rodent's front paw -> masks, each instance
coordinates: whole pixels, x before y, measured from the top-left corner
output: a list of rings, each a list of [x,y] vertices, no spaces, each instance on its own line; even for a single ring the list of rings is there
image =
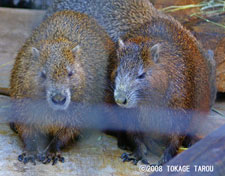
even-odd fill
[[[26,152],[22,153],[22,154],[18,156],[18,160],[23,163],[26,164],[29,162],[34,163],[32,164],[36,165],[36,161],[38,161],[44,164],[48,164],[48,163],[52,162],[52,166],[53,165],[57,164],[58,161],[62,162],[63,164],[65,160],[64,157],[62,157],[60,153],[51,153],[47,154],[43,153],[39,153],[39,154],[31,152]]]
[[[133,164],[136,165],[138,165],[136,164],[140,161],[144,164],[149,164],[149,161],[148,163],[147,159],[144,158],[138,159],[137,155],[136,157],[135,154],[131,153],[131,154],[124,153],[121,155],[121,159],[123,159],[123,162],[127,162],[132,161]]]
[[[66,162],[65,161],[64,157],[62,157],[60,153],[50,153],[45,156],[41,156],[41,160],[40,160],[43,164],[47,164],[51,162],[52,160],[52,165],[58,164],[56,163],[59,161],[62,163]]]
[[[18,159],[19,161],[24,163],[25,164],[29,162],[34,163],[32,164],[36,165],[36,160],[35,162],[36,158],[36,154],[32,153],[22,153],[22,154],[18,156]]]

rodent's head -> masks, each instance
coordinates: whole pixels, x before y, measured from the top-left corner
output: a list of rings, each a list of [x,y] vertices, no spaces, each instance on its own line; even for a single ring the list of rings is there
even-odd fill
[[[112,79],[114,80],[114,97],[115,101],[119,106],[127,108],[132,108],[138,106],[139,102],[144,100],[146,94],[145,90],[149,88],[149,86],[151,79],[152,72],[152,68],[157,64],[159,55],[160,44],[155,44],[154,46],[147,48],[144,46],[131,42],[124,42],[119,38],[119,48],[117,51],[118,63],[118,67],[114,71],[112,75]]]
[[[37,47],[31,47],[31,55],[33,61],[32,72],[35,76],[35,81],[36,85],[42,93],[44,97],[45,95],[49,106],[55,110],[65,110],[70,106],[71,100],[75,99],[78,93],[82,91],[82,86],[84,77],[83,76],[83,71],[79,61],[80,46],[67,42],[57,42],[51,43],[44,42],[46,43]]]

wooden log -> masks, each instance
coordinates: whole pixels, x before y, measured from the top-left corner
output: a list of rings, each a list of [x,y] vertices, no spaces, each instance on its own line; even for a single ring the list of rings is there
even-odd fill
[[[202,122],[195,122],[201,124],[198,128],[196,136],[201,139],[202,139],[208,135],[222,126],[225,125],[225,118],[220,115],[215,113],[211,113],[211,115],[209,115],[205,121],[201,123]]]
[[[186,151],[182,153],[170,161],[170,162],[163,166],[163,170],[160,174],[160,172],[152,174],[151,176],[176,176],[180,175],[185,176],[198,176],[202,175],[207,176],[224,176],[225,174],[225,125],[220,128],[206,137]],[[186,166],[190,168],[188,172],[170,172],[174,166],[182,167]]]

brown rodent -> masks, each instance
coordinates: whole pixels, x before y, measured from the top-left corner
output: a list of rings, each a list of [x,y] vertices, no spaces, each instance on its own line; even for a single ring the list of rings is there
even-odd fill
[[[204,59],[203,63],[208,62],[210,68],[214,63],[206,60],[207,56],[201,48],[193,36],[188,32],[176,21],[172,18],[165,15],[156,10],[148,0],[104,0],[67,0],[63,1],[59,0],[54,0],[53,6],[48,9],[46,16],[58,11],[65,9],[70,9],[84,13],[96,19],[96,20],[108,33],[114,42],[117,42],[120,37],[124,38],[125,44],[131,38],[136,38],[137,42],[143,43],[142,48],[149,48],[150,46],[149,42],[142,42],[151,40],[151,35],[158,40],[167,41],[167,42],[172,41],[174,43],[179,40],[175,45],[180,49],[182,58],[184,53],[188,55],[188,59],[192,57],[191,52],[197,53],[201,56],[194,56],[192,60],[183,58],[192,65],[198,66],[200,67],[201,63],[193,64],[194,58],[199,58]],[[124,50],[118,53],[122,53],[132,58],[136,57],[142,59],[140,53],[139,44],[137,44],[137,49]],[[212,100],[211,103],[213,105],[216,89],[211,85],[211,97],[213,98],[205,97]],[[127,121],[125,117],[125,125],[124,129],[131,124],[138,124],[133,117],[134,122]],[[190,87],[196,84],[185,80],[189,87],[185,88],[188,92],[192,91]],[[168,51],[172,55],[181,54],[174,49]],[[215,71],[211,71],[212,78],[211,81],[213,86]],[[206,85],[206,90],[200,92],[199,97],[201,97],[204,91],[208,92]],[[182,87],[184,83],[178,81],[178,86]],[[150,28],[152,20],[156,27]],[[134,62],[133,67],[137,69],[138,65]],[[138,85],[129,88],[131,89],[135,88],[139,89]],[[185,67],[190,64],[186,64],[183,71],[190,69]],[[184,104],[184,100],[182,98],[178,101]],[[188,73],[193,79],[194,73]],[[160,96],[165,94],[165,92],[161,93],[157,92]],[[130,82],[125,81],[128,85],[132,84],[132,81]],[[195,106],[191,99],[191,105],[188,106]],[[146,58],[149,58],[150,54],[146,54]],[[125,61],[123,65],[129,66]],[[151,46],[155,45],[154,39]],[[183,47],[187,47],[187,51],[184,50]],[[194,91],[198,94],[199,89]],[[198,84],[203,85],[200,80]],[[156,22],[162,23],[162,26]],[[201,71],[195,75],[201,74]],[[114,122],[120,120],[114,119]],[[181,45],[177,45],[180,41]],[[130,72],[125,70],[125,73]],[[203,64],[202,67],[206,69]],[[131,59],[128,63],[132,62]],[[188,95],[187,98],[192,96]],[[176,37],[180,37],[177,40]],[[156,100],[159,102],[162,100]],[[151,32],[148,31],[148,27],[149,29]],[[207,104],[208,101],[204,102]],[[163,95],[163,100],[165,99]],[[198,59],[195,61],[198,62]],[[145,61],[144,64],[146,66]],[[164,81],[166,81],[165,77]],[[123,136],[122,140],[124,140]]]
[[[58,11],[67,9],[76,11],[87,14],[89,16],[93,17],[98,23],[109,35],[116,44],[120,36],[122,36],[131,31],[138,26],[142,25],[151,20],[152,16],[158,16],[158,12],[152,5],[149,0],[101,0],[54,0],[52,6],[48,9],[45,18],[52,14]],[[117,129],[120,124],[118,117],[118,112],[123,111],[118,109],[117,112],[111,122],[107,126],[112,129],[114,123]],[[118,143],[120,148],[127,148],[126,143],[123,138],[119,139]],[[108,97],[107,103],[111,104],[116,103],[110,99],[110,93]],[[117,136],[124,136],[124,134],[116,133],[112,132]],[[120,113],[123,114],[124,112]]]
[[[114,50],[114,44],[103,29],[92,19],[86,15],[77,12],[69,11],[62,11],[54,14],[43,22],[38,28],[34,30],[31,36],[26,42],[18,54],[11,74],[10,87],[10,94],[15,103],[14,110],[14,119],[12,125],[18,132],[25,146],[25,154],[19,155],[19,160],[25,163],[30,161],[35,163],[35,158],[45,163],[50,162],[53,157],[53,164],[59,160],[63,160],[59,154],[60,150],[72,140],[77,138],[81,134],[81,129],[85,127],[88,121],[85,114],[89,106],[98,104],[104,101],[105,90],[107,83],[108,72],[107,68]]]
[[[126,161],[134,160],[134,164],[141,160],[146,163],[145,155],[148,150],[157,153],[159,149],[154,146],[160,145],[167,148],[163,151],[164,155],[159,163],[163,164],[176,155],[177,151],[183,140],[188,134],[193,126],[197,126],[201,123],[201,119],[209,112],[212,101],[214,101],[216,92],[215,83],[211,80],[215,80],[215,68],[213,57],[208,56],[194,37],[175,20],[171,17],[162,15],[158,17],[154,17],[147,23],[126,34],[119,42],[119,47],[117,51],[118,61],[117,66],[113,72],[112,77],[112,82],[114,82],[114,96],[115,100],[119,106],[132,109],[136,111],[136,115],[134,114],[126,120],[128,125],[127,136],[134,145],[133,158],[125,154],[121,156]],[[194,121],[198,118],[198,122]]]

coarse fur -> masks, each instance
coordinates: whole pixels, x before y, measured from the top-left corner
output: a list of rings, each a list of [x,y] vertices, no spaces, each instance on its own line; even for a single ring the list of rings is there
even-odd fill
[[[135,159],[145,161],[145,156],[147,149],[157,153],[159,151],[155,148],[156,144],[161,144],[166,147],[163,157],[160,163],[163,164],[176,155],[178,149],[189,132],[193,130],[193,126],[197,127],[202,122],[201,120],[209,111],[212,104],[215,99],[216,90],[215,85],[215,66],[213,57],[206,53],[190,32],[185,29],[175,20],[171,17],[161,15],[161,17],[153,17],[151,21],[134,29],[119,40],[119,49],[117,50],[118,60],[118,65],[115,69],[112,75],[112,81],[115,85],[114,97],[118,105],[127,108],[134,108],[137,112],[135,120],[128,128],[128,136],[135,146],[134,153]],[[127,160],[132,159],[124,155]],[[198,125],[196,121],[196,117],[198,120]]]
[[[119,38],[138,26],[143,24],[149,21],[154,16],[158,14],[157,10],[153,6],[148,0],[116,0],[118,1],[112,0],[54,0],[53,5],[47,10],[46,17],[52,14],[57,11],[64,10],[72,10],[87,14],[89,16],[93,17],[107,32],[114,42],[117,42]]]
[[[70,141],[79,137],[82,128],[85,128],[90,120],[87,120],[87,113],[89,105],[97,105],[104,101],[105,90],[107,83],[108,72],[107,69],[111,58],[115,50],[113,43],[104,30],[92,19],[86,15],[77,12],[69,11],[62,11],[54,14],[43,22],[38,28],[34,30],[31,36],[25,43],[17,55],[15,63],[11,73],[10,88],[10,94],[13,99],[14,104],[13,108],[15,112],[13,119],[14,127],[23,141],[25,148],[26,156],[23,155],[18,158],[24,162],[33,161],[37,158],[39,154],[45,158],[50,151],[55,155],[63,147],[67,145]],[[46,151],[48,145],[52,148]]]
[[[215,69],[213,56],[207,55],[195,38],[174,19],[156,10],[148,0],[64,0],[54,0],[53,5],[47,10],[46,17],[57,11],[65,9],[70,9],[84,13],[94,18],[108,33],[114,42],[125,45],[124,49],[119,50],[119,57],[124,57],[128,59],[122,59],[121,58],[112,75],[112,83],[117,82],[121,82],[123,91],[114,93],[117,102],[122,108],[124,102],[129,110],[139,107],[149,106],[149,101],[156,101],[155,105],[163,109],[167,108],[178,109],[183,109],[195,110],[199,107],[199,111],[203,110],[208,111],[208,99],[213,104],[215,98],[216,90],[214,86],[215,80]],[[182,129],[183,125],[187,128],[190,115],[179,120],[170,116],[166,119],[177,124],[178,128],[172,127],[175,131],[163,140],[160,136],[158,141],[164,141],[169,145],[168,137],[175,140],[169,140],[177,148],[187,133],[186,130],[182,136],[179,129]],[[123,129],[129,128],[129,131],[141,130],[146,124],[153,123],[147,129],[149,130],[154,124],[150,119],[148,123],[147,117],[138,112],[137,119],[132,115],[136,113],[129,113],[130,118],[125,117],[121,121],[125,122]],[[145,147],[140,141],[144,140],[143,138],[150,140],[150,136],[145,138],[146,134],[138,133],[136,138],[133,134],[127,136],[132,139],[119,138],[119,142],[125,140],[125,146],[124,148],[131,148],[136,147],[136,151],[141,151],[137,158],[139,159],[144,156],[143,152]],[[165,68],[154,63],[155,59],[149,50],[151,49],[156,55],[162,55],[159,59],[168,57],[168,64]],[[149,80],[144,83],[143,82],[149,75],[144,71],[151,68],[153,63],[154,67],[154,79]],[[137,96],[134,92],[146,92],[148,95]],[[209,71],[211,76],[210,81],[210,88],[208,87]],[[129,94],[129,102],[124,98]],[[140,122],[143,116],[144,126]],[[114,123],[119,123],[115,116]],[[122,39],[122,43],[118,42],[120,36]],[[116,72],[117,67],[122,72]],[[209,92],[211,92],[211,96],[207,97]],[[121,83],[116,83],[115,88]],[[151,142],[152,147],[156,142]],[[199,106],[203,102],[202,109]],[[183,119],[188,122],[182,123]],[[130,145],[132,140],[132,147],[126,145]],[[152,82],[150,89],[149,82]],[[159,119],[156,123],[162,122]],[[205,88],[202,83],[206,83]],[[137,77],[144,78],[139,80]],[[171,62],[172,58],[176,58]],[[136,126],[133,124],[141,124]],[[157,150],[155,146],[153,150]],[[177,152],[173,152],[173,156]],[[124,115],[119,115],[120,118]],[[157,133],[160,134],[160,129]],[[202,101],[203,98],[207,100]],[[195,126],[193,124],[188,126]],[[147,93],[154,92],[151,94]]]
[[[47,11],[45,17],[46,18],[55,12],[67,9],[76,11],[87,14],[89,16],[93,17],[104,30],[108,33],[112,40],[116,43],[120,37],[131,31],[138,26],[142,25],[149,21],[154,16],[158,16],[158,12],[148,0],[116,0],[118,1],[112,0],[54,0],[52,5]],[[112,129],[115,127],[120,128],[124,128],[121,125],[121,119],[117,119],[122,117],[125,112],[121,109],[116,109],[117,112],[109,116],[114,117],[111,122],[110,119],[105,127]],[[112,92],[108,90],[105,100],[107,103],[112,105],[111,112],[113,108],[115,103],[115,102],[112,98]],[[127,141],[124,137],[118,139],[118,143],[120,148],[131,148],[122,140]],[[115,136],[125,136],[124,134],[116,133],[113,132]],[[108,71],[111,72],[115,66],[112,64]],[[118,116],[118,112],[122,116]],[[108,83],[109,87],[112,84]],[[108,133],[112,134],[112,132]]]

